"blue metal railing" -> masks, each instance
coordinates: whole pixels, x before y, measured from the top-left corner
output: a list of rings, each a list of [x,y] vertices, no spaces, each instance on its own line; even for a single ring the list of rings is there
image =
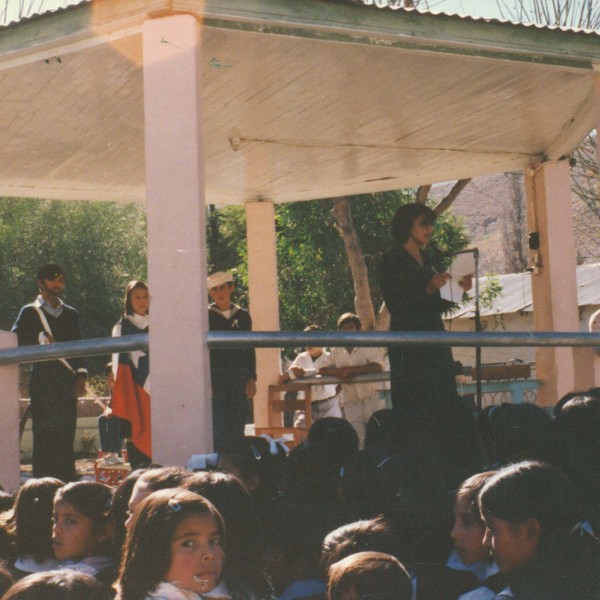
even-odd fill
[[[511,347],[560,347],[600,347],[600,333],[566,332],[392,332],[279,332],[207,332],[207,341],[209,348],[262,347],[304,347],[308,345],[317,346],[366,346],[377,347],[400,346]],[[26,346],[0,350],[0,365],[23,363],[84,356],[95,356],[128,351],[149,349],[149,334],[138,334],[119,337],[96,338],[45,345]]]

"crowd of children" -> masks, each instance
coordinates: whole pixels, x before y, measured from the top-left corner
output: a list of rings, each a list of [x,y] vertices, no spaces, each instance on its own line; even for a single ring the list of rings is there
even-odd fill
[[[435,455],[428,447],[403,448],[393,410],[377,410],[368,422],[362,449],[355,428],[339,417],[324,417],[313,425],[306,441],[289,450],[279,443],[260,437],[246,437],[242,444],[219,454],[217,466],[196,471],[155,465],[131,473],[115,490],[96,482],[82,481],[65,484],[54,478],[32,479],[23,484],[11,508],[0,513],[1,599],[6,600],[70,598],[134,600],[198,600],[202,598],[241,600],[600,600],[600,396],[593,390],[564,398],[551,416],[540,408],[528,405],[500,405],[481,414],[482,452],[479,467],[461,479],[447,464],[447,457]]]

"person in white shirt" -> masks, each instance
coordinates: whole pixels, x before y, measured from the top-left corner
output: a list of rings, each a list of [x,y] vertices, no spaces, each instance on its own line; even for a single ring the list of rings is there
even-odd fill
[[[325,348],[307,346],[305,351],[298,354],[286,372],[279,376],[279,383],[283,384],[296,379],[306,377],[315,377],[319,369],[330,354]],[[312,423],[325,417],[342,417],[342,412],[340,408],[335,384],[312,385],[311,408]],[[322,330],[316,324],[305,327],[304,332]],[[299,419],[295,419],[295,427],[300,425]]]
[[[358,435],[361,449],[364,445],[367,423],[374,412],[385,408],[385,403],[379,392],[381,384],[377,382],[351,383],[355,375],[379,372],[383,370],[384,360],[383,349],[371,347],[333,347],[330,355],[324,358],[317,374],[334,376],[342,381],[342,400],[341,405],[344,418],[352,424]],[[341,331],[360,331],[361,325],[359,317],[353,313],[345,313],[338,319],[337,328]]]

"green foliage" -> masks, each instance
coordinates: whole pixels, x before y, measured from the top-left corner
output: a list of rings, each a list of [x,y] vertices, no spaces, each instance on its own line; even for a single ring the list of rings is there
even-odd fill
[[[121,204],[102,202],[69,202],[14,199],[4,198],[0,203],[0,280],[5,291],[0,297],[0,328],[7,330],[11,328],[22,305],[35,299],[38,292],[35,282],[35,275],[40,265],[54,261],[64,267],[67,282],[65,301],[79,310],[83,336],[90,338],[107,336],[122,311],[122,300],[126,281],[135,278],[147,278],[145,208],[135,204]],[[101,370],[104,359],[91,360],[96,369]]]
[[[497,275],[489,274],[486,277],[486,282],[480,294],[479,298],[481,307],[486,310],[495,310],[494,321],[494,329],[505,329],[505,325],[501,314],[498,308],[495,307],[495,301],[502,296],[503,288]]]
[[[282,204],[276,207],[277,234],[277,254],[279,277],[281,330],[302,330],[307,324],[315,323],[326,329],[334,329],[338,316],[345,311],[354,310],[354,288],[343,242],[335,229],[332,215],[333,199]],[[390,225],[393,214],[401,204],[413,201],[411,190],[405,190],[346,197],[351,205],[354,225],[367,266],[374,305],[377,311],[382,302],[378,279],[378,264],[381,256],[391,244]],[[208,229],[208,255],[211,268],[235,270],[238,288],[238,300],[245,301],[244,292],[247,287],[247,251],[245,241],[244,210],[240,207],[227,207],[219,209],[210,209],[207,215]],[[442,251],[450,253],[463,248],[468,244],[461,225],[452,215],[445,213],[439,217],[433,237],[434,242]]]

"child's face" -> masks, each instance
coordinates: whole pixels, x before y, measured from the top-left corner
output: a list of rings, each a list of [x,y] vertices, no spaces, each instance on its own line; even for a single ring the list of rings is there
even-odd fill
[[[131,305],[135,314],[144,315],[148,313],[150,301],[149,291],[141,288],[136,288],[131,291],[130,299]]]
[[[324,348],[322,347],[306,347],[306,350],[308,353],[312,358],[319,357],[323,352]]]
[[[339,328],[340,331],[359,331],[359,328],[356,322],[352,321],[349,321],[342,323]]]
[[[79,512],[72,506],[62,501],[54,503],[52,545],[55,558],[59,560],[75,560],[94,555],[99,544],[107,540],[107,533],[97,531],[91,518],[86,516]]]
[[[213,518],[208,515],[193,515],[183,520],[176,528],[170,544],[171,552],[171,564],[166,576],[166,580],[182,588],[198,594],[204,594],[209,592],[219,583],[224,559],[221,536]]]
[[[489,548],[484,545],[485,526],[473,513],[470,504],[466,498],[461,498],[455,503],[454,512],[454,525],[451,531],[451,536],[454,542],[454,546],[462,561],[466,565],[470,565],[488,559],[490,555]]]
[[[220,285],[213,287],[209,289],[209,293],[212,299],[216,304],[219,309],[224,310],[229,310],[231,303],[231,297],[235,286],[231,283],[224,283]]]
[[[486,527],[484,543],[491,548],[493,558],[502,572],[510,572],[530,562],[535,557],[538,541],[538,535],[532,529],[530,520],[519,524],[515,524],[503,519],[487,515],[484,519]]]

